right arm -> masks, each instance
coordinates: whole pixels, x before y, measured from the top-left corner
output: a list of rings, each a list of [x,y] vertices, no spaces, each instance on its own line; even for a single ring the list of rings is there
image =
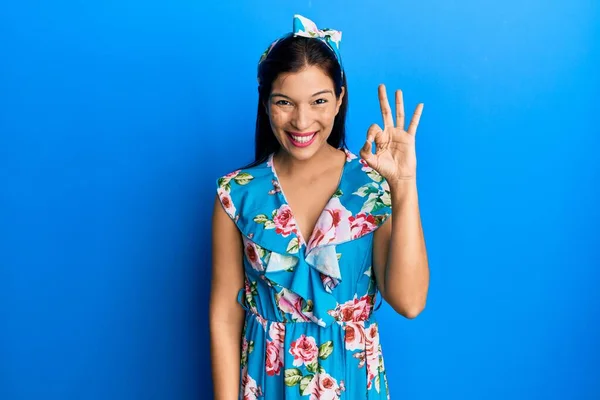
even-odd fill
[[[210,324],[211,362],[215,400],[237,400],[239,396],[240,365],[241,357],[241,339],[244,320],[244,310],[237,302],[238,291],[244,286],[243,259],[243,247],[240,233],[232,220],[225,212],[217,196],[215,200],[212,223],[212,274],[210,300]]]

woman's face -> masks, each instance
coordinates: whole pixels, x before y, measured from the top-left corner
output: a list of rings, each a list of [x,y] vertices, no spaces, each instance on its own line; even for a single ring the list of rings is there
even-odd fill
[[[335,95],[333,80],[321,69],[315,66],[309,66],[298,72],[280,74],[273,83],[271,93],[266,106],[272,129],[282,148],[293,157],[300,160],[307,160],[326,144],[333,127],[335,117],[341,105],[344,93],[344,87],[338,100]]]

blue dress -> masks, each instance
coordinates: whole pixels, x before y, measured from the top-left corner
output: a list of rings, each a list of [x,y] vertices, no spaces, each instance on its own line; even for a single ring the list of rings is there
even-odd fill
[[[384,223],[391,213],[390,189],[384,178],[351,152],[346,150],[346,160],[338,188],[322,211],[310,237],[305,241],[298,229],[291,210],[281,189],[272,161],[273,154],[261,165],[227,174],[217,180],[217,190],[222,206],[235,223],[243,239],[245,284],[238,294],[238,301],[246,311],[242,343],[240,399],[249,400],[258,399],[275,400],[390,399],[379,338],[378,325],[373,314],[377,289],[372,267],[373,232]]]

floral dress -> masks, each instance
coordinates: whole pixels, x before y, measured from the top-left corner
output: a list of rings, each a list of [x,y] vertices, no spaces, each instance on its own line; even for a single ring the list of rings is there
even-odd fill
[[[272,400],[285,399],[328,400],[390,399],[379,338],[378,325],[373,314],[377,289],[372,267],[373,232],[384,223],[391,213],[390,189],[385,179],[355,155],[346,150],[346,160],[338,188],[322,211],[310,238],[303,239],[281,187],[272,161],[273,155],[260,165],[228,174],[217,180],[217,189],[221,204],[240,230],[243,239],[245,284],[238,294],[238,301],[246,311],[242,342],[240,399],[248,400],[261,399]]]

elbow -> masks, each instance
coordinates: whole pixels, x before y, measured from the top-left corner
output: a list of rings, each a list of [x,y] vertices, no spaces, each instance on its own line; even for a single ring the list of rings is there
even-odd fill
[[[422,313],[425,308],[425,302],[415,303],[410,303],[395,301],[388,301],[391,307],[399,314],[408,319],[414,319]]]
[[[414,319],[421,314],[425,307],[423,305],[423,307],[407,309],[404,309],[400,311],[398,311],[401,315],[408,319]]]

